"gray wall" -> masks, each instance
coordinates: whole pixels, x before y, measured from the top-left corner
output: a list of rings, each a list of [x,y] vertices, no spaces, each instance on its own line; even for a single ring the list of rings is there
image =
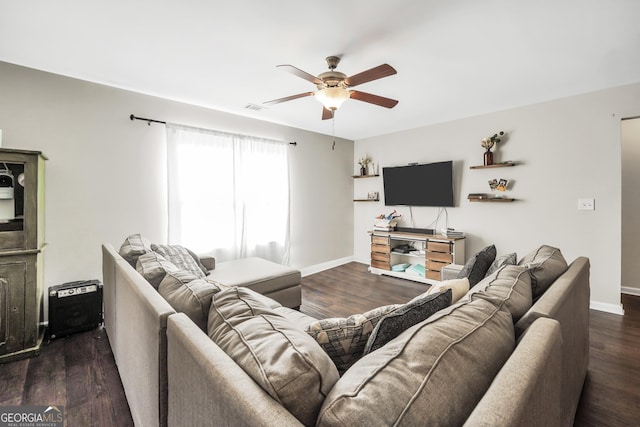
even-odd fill
[[[100,243],[109,242],[118,247],[128,234],[140,232],[155,242],[164,242],[166,238],[165,126],[129,121],[130,114],[206,128],[298,142],[297,147],[290,147],[291,211],[291,265],[306,270],[352,258],[353,252],[353,205],[352,201],[353,141],[338,139],[335,151],[331,150],[331,137],[113,88],[0,62],[0,127],[3,131],[3,147],[40,150],[49,157],[46,167],[46,226],[45,285],[50,286],[78,279],[101,278]],[[198,183],[198,185],[218,185],[214,183]]]
[[[542,243],[559,247],[569,262],[581,254],[591,259],[591,296],[593,308],[620,313],[621,268],[621,118],[640,116],[640,84],[630,85],[430,126],[394,134],[356,141],[354,159],[367,154],[382,166],[396,166],[410,162],[455,161],[456,207],[448,209],[449,226],[467,232],[467,257],[489,244],[495,243],[499,254],[517,251],[519,258]],[[357,260],[369,262],[369,240],[366,232],[373,224],[376,214],[392,210],[379,202],[356,204],[354,212],[354,252]],[[499,144],[496,161],[511,160],[518,162],[517,166],[509,168],[470,170],[469,166],[482,164],[483,150],[480,146],[481,139],[500,130],[507,131],[508,142]],[[518,200],[512,203],[470,203],[465,196],[473,192],[490,192],[487,181],[493,178],[505,178],[512,181],[512,189],[507,193]],[[414,208],[415,227],[426,227],[435,219],[437,208]],[[377,191],[383,193],[382,178],[373,178],[367,182],[356,182],[353,194]],[[578,211],[578,198],[595,198],[595,211]],[[405,218],[410,217],[408,208],[398,208]]]

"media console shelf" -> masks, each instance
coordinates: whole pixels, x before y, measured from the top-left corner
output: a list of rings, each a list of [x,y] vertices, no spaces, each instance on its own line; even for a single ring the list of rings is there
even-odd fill
[[[371,255],[369,271],[374,274],[391,276],[415,281],[428,284],[437,284],[440,280],[440,272],[443,267],[451,263],[460,264],[465,264],[465,238],[452,238],[439,235],[403,232],[368,231],[371,238]],[[410,272],[392,271],[392,266],[401,263],[416,264],[424,268],[424,276]],[[393,252],[397,248],[403,245],[411,245],[418,250],[407,253]]]

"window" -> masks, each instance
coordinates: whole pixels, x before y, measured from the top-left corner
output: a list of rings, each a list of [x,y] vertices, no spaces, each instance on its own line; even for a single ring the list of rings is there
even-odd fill
[[[287,265],[289,258],[289,196],[288,143],[177,125],[167,124],[168,193],[169,213],[169,242],[182,245],[200,253],[209,253],[220,261],[257,256]]]

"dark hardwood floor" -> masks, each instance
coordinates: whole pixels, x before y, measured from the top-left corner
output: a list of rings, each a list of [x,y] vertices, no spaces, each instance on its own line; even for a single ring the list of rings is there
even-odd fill
[[[44,346],[39,356],[9,363],[0,366],[0,406],[43,405],[64,406],[66,425],[70,427],[79,426],[87,426],[124,427],[133,426],[133,421],[111,350],[104,330],[100,328],[93,331],[85,332],[53,340]]]
[[[54,340],[45,346],[38,357],[0,365],[0,406],[64,404],[68,426],[132,426],[133,422],[104,330],[100,329]],[[640,424],[640,297],[622,295],[626,315],[622,316],[591,310],[590,315],[590,366],[577,413],[575,426],[635,426]],[[365,264],[352,263],[303,278],[303,303],[300,311],[317,318],[338,316],[343,317],[355,313],[360,313],[384,304],[401,303],[425,291],[426,285],[404,280],[369,274]]]

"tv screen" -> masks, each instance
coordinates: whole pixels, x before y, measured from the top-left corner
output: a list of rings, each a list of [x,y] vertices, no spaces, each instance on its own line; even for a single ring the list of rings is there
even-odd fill
[[[453,178],[453,161],[442,162],[383,168],[383,178],[385,205],[390,206],[400,205],[415,206],[454,207]]]

